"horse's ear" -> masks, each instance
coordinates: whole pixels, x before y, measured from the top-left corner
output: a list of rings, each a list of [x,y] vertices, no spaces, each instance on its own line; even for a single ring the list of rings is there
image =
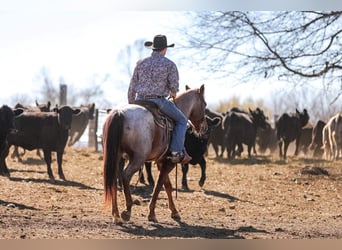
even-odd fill
[[[203,94],[204,94],[204,84],[202,85],[201,86],[199,90],[200,93]]]
[[[190,88],[187,84],[185,87],[186,90],[189,90]]]

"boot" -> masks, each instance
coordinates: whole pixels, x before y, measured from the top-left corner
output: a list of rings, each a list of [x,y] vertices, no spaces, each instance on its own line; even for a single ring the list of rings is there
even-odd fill
[[[183,153],[184,155],[182,161],[181,159],[181,164],[185,164],[189,163],[192,159],[192,157],[188,154],[186,150],[184,148]]]
[[[167,157],[168,160],[169,158],[172,162],[173,163],[178,163],[185,164],[187,163],[192,159],[188,154],[185,149],[179,152],[171,152],[170,156]]]

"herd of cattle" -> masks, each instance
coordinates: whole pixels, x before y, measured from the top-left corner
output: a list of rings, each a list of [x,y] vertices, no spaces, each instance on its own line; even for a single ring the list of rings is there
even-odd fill
[[[283,113],[275,122],[275,127],[270,123],[262,110],[258,108],[246,111],[238,108],[234,108],[223,114],[206,109],[208,129],[205,135],[199,136],[189,128],[186,135],[185,147],[192,158],[190,164],[194,165],[199,164],[202,170],[199,185],[203,187],[206,177],[206,155],[208,146],[212,145],[217,157],[224,157],[225,150],[228,158],[242,157],[243,145],[247,146],[248,157],[252,157],[252,153],[257,154],[256,145],[259,153],[264,154],[268,149],[272,154],[278,149],[280,158],[286,159],[289,144],[295,140],[295,155],[302,151],[306,154],[312,150],[312,157],[322,157],[328,160],[333,160],[338,158],[342,152],[342,114],[337,114],[326,122],[320,120],[312,127],[308,127],[309,115],[306,109],[301,112],[297,110],[293,113]],[[80,138],[87,126],[90,119],[94,118],[95,103],[78,107],[65,106],[52,108],[50,102],[46,104],[29,107],[18,104],[13,109],[4,104],[0,109],[0,175],[8,176],[10,175],[6,162],[10,147],[14,145],[14,151],[19,158],[18,147],[29,150],[42,149],[49,179],[55,180],[51,169],[51,152],[57,152],[58,175],[61,179],[65,180],[62,165],[63,154],[68,141],[69,146],[73,145]],[[182,183],[183,189],[188,189],[186,176],[189,168],[189,164],[183,164],[182,169],[183,174]],[[146,163],[150,185],[153,180],[150,169],[152,164]]]

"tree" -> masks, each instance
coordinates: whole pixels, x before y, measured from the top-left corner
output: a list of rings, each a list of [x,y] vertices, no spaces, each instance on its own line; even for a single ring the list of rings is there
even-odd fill
[[[43,67],[37,75],[36,77],[36,81],[44,83],[39,88],[40,92],[40,96],[39,100],[42,102],[50,101],[53,105],[55,104],[59,104],[59,96],[60,88],[59,84],[67,84],[67,104],[73,106],[84,104],[88,104],[93,102],[96,103],[97,107],[111,107],[110,102],[104,98],[103,93],[104,95],[101,85],[110,78],[109,74],[102,76],[95,74],[90,79],[88,86],[84,86],[81,88],[76,88],[72,83],[68,83],[63,77],[60,77],[58,83],[54,83],[54,82],[47,68]]]
[[[145,40],[143,39],[136,39],[132,44],[128,44],[127,46],[120,50],[120,51],[117,57],[117,60],[119,67],[120,74],[121,72],[123,76],[122,84],[123,82],[124,87],[128,89],[128,84],[133,73],[134,68],[137,62],[146,56],[147,51],[145,47],[144,49],[144,44]]]
[[[238,81],[249,81],[258,77],[268,78],[272,77],[299,82],[309,78],[323,80],[326,86],[339,85],[339,93],[341,93],[342,65],[342,55],[341,51],[342,43],[341,37],[342,29],[342,11],[332,11],[328,12],[322,11],[290,11],[262,12],[258,11],[246,12],[240,11],[210,12],[189,12],[192,21],[191,28],[181,31],[186,34],[188,42],[185,46],[194,49],[196,53],[194,60],[205,64],[206,71],[221,72],[223,76],[238,76]]]

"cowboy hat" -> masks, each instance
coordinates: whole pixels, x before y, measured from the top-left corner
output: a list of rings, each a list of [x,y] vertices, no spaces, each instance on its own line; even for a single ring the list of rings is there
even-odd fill
[[[152,49],[160,50],[169,47],[174,47],[175,44],[174,43],[169,45],[167,45],[167,39],[165,35],[156,35],[153,40],[153,42],[150,41],[146,41],[144,44],[145,47]]]

